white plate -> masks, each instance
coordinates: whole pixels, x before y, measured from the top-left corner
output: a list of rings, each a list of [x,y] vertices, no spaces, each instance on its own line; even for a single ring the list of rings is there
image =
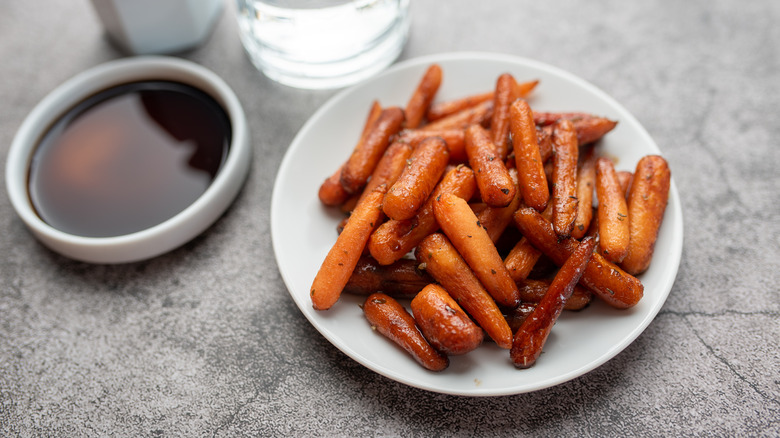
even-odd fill
[[[615,310],[599,301],[581,312],[564,312],[552,332],[536,365],[528,370],[514,369],[508,353],[489,342],[467,355],[452,357],[449,368],[439,373],[427,372],[399,348],[370,328],[359,307],[364,298],[344,294],[333,308],[325,312],[313,310],[309,295],[311,283],[329,249],[336,240],[336,226],[342,215],[321,205],[317,195],[320,184],[347,159],[359,135],[371,102],[377,98],[384,106],[397,105],[403,107],[426,68],[436,62],[443,68],[443,82],[436,98],[443,100],[492,89],[499,74],[510,71],[519,81],[537,79],[541,80],[529,102],[535,110],[582,111],[606,116],[619,121],[619,125],[600,142],[602,152],[618,159],[616,168],[632,170],[641,156],[660,153],[657,145],[632,115],[605,93],[571,74],[541,63],[513,56],[479,53],[453,53],[417,58],[400,63],[378,76],[336,95],[314,114],[295,137],[281,164],[273,192],[271,212],[272,239],[279,269],[292,297],[302,312],[320,333],[347,355],[374,371],[404,384],[440,393],[477,396],[507,395],[537,390],[565,382],[594,369],[619,353],[642,333],[663,305],[676,277],[682,250],[682,215],[678,194],[673,180],[668,205],[650,269],[640,277],[645,287],[644,297],[633,309]]]

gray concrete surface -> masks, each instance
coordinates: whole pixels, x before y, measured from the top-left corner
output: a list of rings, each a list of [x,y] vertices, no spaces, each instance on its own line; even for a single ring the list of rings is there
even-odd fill
[[[334,93],[293,90],[268,81],[249,64],[238,41],[231,2],[206,46],[181,55],[214,70],[236,90],[251,122],[255,154],[248,182],[231,209],[209,231],[178,250],[146,262],[117,266],[90,265],[67,260],[36,243],[13,211],[1,179],[0,209],[0,436],[773,436],[780,436],[780,188],[780,125],[777,120],[780,93],[780,1],[670,1],[451,1],[415,0],[412,33],[401,59],[456,50],[495,51],[525,56],[561,67],[590,81],[617,99],[646,127],[670,162],[684,210],[685,240],[681,266],[671,295],[656,319],[634,343],[605,365],[571,382],[533,393],[493,398],[445,396],[407,387],[369,371],[334,348],[300,314],[281,281],[271,247],[268,213],[274,176],[287,146],[306,119]],[[5,157],[15,131],[31,108],[57,84],[87,68],[122,56],[104,38],[88,0],[33,2],[13,0],[0,3],[0,156]]]

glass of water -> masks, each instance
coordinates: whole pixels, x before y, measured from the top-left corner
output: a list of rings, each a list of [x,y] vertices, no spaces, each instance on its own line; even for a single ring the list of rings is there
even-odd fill
[[[317,89],[339,88],[353,84],[378,73],[392,63],[399,55],[406,41],[409,27],[409,0],[237,0],[237,16],[242,44],[255,66],[270,78],[284,84],[298,88]]]

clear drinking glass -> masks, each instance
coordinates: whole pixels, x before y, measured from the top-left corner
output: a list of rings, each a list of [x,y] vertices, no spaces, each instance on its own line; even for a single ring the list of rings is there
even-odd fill
[[[353,84],[377,73],[392,63],[399,55],[406,41],[409,27],[409,0],[237,0],[237,16],[242,44],[256,67],[271,79],[293,87],[313,89],[338,88]]]

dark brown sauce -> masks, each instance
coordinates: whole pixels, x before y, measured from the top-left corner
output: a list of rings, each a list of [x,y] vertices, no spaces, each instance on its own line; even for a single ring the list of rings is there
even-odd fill
[[[231,139],[230,122],[224,110],[212,97],[197,89],[180,83],[163,81],[145,81],[121,85],[100,92],[71,108],[48,129],[37,146],[30,165],[28,190],[34,208],[43,221],[64,232],[85,237],[113,237],[140,231],[159,224],[181,212],[203,194],[215,178],[227,155]]]

